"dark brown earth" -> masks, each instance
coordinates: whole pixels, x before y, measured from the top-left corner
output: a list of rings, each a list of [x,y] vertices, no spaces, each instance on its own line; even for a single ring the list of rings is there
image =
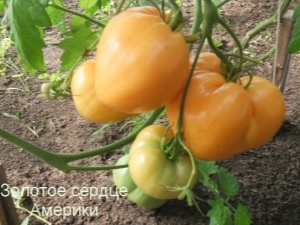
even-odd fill
[[[219,163],[233,173],[238,179],[241,186],[239,195],[233,200],[232,204],[242,203],[248,207],[253,217],[253,225],[295,225],[300,224],[300,82],[299,74],[300,70],[299,62],[300,58],[299,54],[293,57],[290,67],[290,75],[285,96],[287,107],[286,119],[282,127],[273,139],[263,146]],[[189,207],[185,201],[172,200],[162,207],[155,210],[149,210],[138,207],[125,198],[110,197],[105,199],[72,196],[69,192],[72,187],[100,187],[114,188],[111,171],[83,172],[76,172],[64,173],[49,166],[33,156],[5,141],[0,138],[0,161],[5,167],[9,185],[19,187],[63,187],[68,191],[66,196],[44,197],[40,196],[32,197],[33,203],[40,207],[98,207],[98,215],[70,216],[51,216],[47,218],[52,224],[92,225],[113,224],[150,224],[174,225],[181,224],[200,225],[209,224],[209,220],[201,215],[194,207]],[[127,134],[127,129],[120,131],[121,123],[114,125],[99,135],[91,135],[100,126],[87,122],[78,115],[70,97],[54,101],[45,100],[38,97],[40,85],[44,82],[31,75],[26,75],[30,91],[25,91],[23,86],[18,79],[10,77],[15,74],[9,70],[5,76],[0,76],[0,126],[5,129],[39,146],[55,152],[68,153],[86,150],[105,145],[119,139]],[[277,8],[277,1],[235,0],[225,5],[222,9],[221,13],[241,38],[246,31],[252,28],[259,22],[271,16]],[[251,42],[251,50],[258,54],[263,53],[273,45],[275,36],[273,26],[268,31],[263,33]],[[84,160],[79,164],[86,165],[94,165],[113,164],[123,154],[121,149],[116,152]],[[48,67],[48,73],[54,73],[58,68],[60,51],[54,46],[45,47],[45,56]],[[39,130],[37,137],[18,121],[5,117],[3,113],[16,114],[20,110],[27,124],[32,127],[36,126]],[[263,64],[251,69],[257,74],[270,79],[272,58]],[[216,28],[216,37],[224,43],[226,48],[232,45],[231,41],[222,29]],[[192,5],[189,0],[184,5],[184,14],[192,21]],[[195,189],[196,193],[206,199],[210,194],[198,184]],[[10,50],[6,56],[17,63],[14,51]],[[54,41],[58,38],[49,32],[48,40]],[[30,224],[43,224],[33,219]],[[20,221],[26,214],[19,213]],[[69,6],[73,9],[74,3],[70,2]],[[297,1],[292,1],[294,6]],[[204,204],[204,212],[207,210]]]

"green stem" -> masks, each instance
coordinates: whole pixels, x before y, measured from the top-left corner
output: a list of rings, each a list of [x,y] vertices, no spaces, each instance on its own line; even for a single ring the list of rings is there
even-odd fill
[[[190,34],[191,35],[195,34],[199,32],[200,26],[202,24],[203,20],[204,16],[203,18],[202,5],[202,1],[196,0],[194,0],[194,8],[195,6],[194,15],[194,19],[193,24],[191,29]],[[224,0],[224,1],[220,3],[215,7],[219,8],[221,7],[228,2],[230,1],[228,0]],[[191,43],[190,42],[189,47],[190,52],[193,46],[193,43]]]
[[[230,1],[231,0],[224,0],[224,1],[219,3],[219,4],[215,7],[220,8],[224,5]]]
[[[228,59],[215,45],[213,41],[212,36],[208,36],[207,39],[207,41],[210,47],[213,51],[218,57],[219,58],[220,58],[223,63],[228,66],[229,62],[230,63]]]
[[[259,33],[263,31],[271,25],[276,24],[278,16],[278,12],[279,13],[281,18],[283,14],[287,9],[291,1],[292,0],[283,0],[280,7],[280,13],[277,9],[277,11],[273,16],[268,19],[265,20],[260,23],[254,28],[248,32],[242,41],[241,46],[242,44],[242,49],[244,49],[248,47],[249,46],[249,42]]]
[[[170,0],[170,2],[173,8],[174,13],[175,11],[175,15],[174,17],[171,21],[169,25],[170,25],[170,26],[173,31],[176,30],[177,26],[182,23],[184,22],[184,21],[181,9],[180,8],[176,2],[175,0]]]
[[[232,38],[237,46],[238,48],[240,58],[238,67],[238,71],[240,71],[242,69],[243,61],[243,51],[241,43],[236,35],[223,19],[220,16],[218,20],[218,21],[226,30]]]
[[[232,212],[236,212],[236,208],[233,207],[229,202],[229,198],[225,199],[224,203],[225,201],[225,205],[226,205],[230,208]]]
[[[196,173],[197,168],[195,162],[195,161],[191,152],[189,149],[182,140],[181,136],[181,132],[178,139],[181,145],[187,153],[188,153],[192,163],[192,169],[191,174],[189,178],[188,183],[187,182],[186,187],[191,187],[192,185],[193,180]]]
[[[120,3],[119,3],[117,8],[116,11],[115,15],[119,14],[121,12],[122,8],[125,3],[126,0],[121,0]]]
[[[32,217],[32,216],[46,224],[51,225],[51,223],[45,219],[34,213],[25,208],[21,207],[18,203],[18,205],[16,205],[16,209],[22,210],[23,211],[29,214],[30,217]]]
[[[243,68],[244,67],[255,65],[258,64],[262,62],[266,59],[273,56],[275,54],[275,50],[276,48],[274,45],[267,53],[263,55],[259,58],[257,60],[249,59],[244,57],[244,59],[248,60],[243,64]]]
[[[62,7],[56,4],[52,1],[50,1],[48,5],[49,6],[60,10],[77,16],[85,19],[103,28],[106,26],[106,25],[88,16],[81,13],[79,13],[75,11]]]
[[[205,42],[206,36],[207,35],[203,35],[200,41],[199,46],[197,50],[193,64],[185,87],[183,93],[180,106],[179,116],[177,124],[177,133],[181,133],[181,130],[183,122],[183,117],[185,101],[190,84],[193,76],[194,71],[196,67],[198,58],[199,58],[200,53]]]
[[[111,144],[94,149],[82,152],[69,154],[54,153],[46,150],[37,146],[14,135],[0,128],[0,137],[12,143],[30,153],[37,157],[48,164],[60,170],[65,172],[73,170],[85,171],[88,170],[104,170],[116,168],[116,167],[114,166],[92,167],[88,167],[72,166],[67,164],[69,163],[78,160],[99,155],[104,153],[109,152],[126,145],[132,142],[140,131],[145,127],[153,123],[160,114],[165,108],[161,108],[154,111],[151,115],[135,132],[123,139],[117,141]],[[121,168],[127,165],[123,165],[117,167],[117,168]]]
[[[199,56],[206,39],[210,38],[212,34],[213,25],[218,21],[216,15],[218,15],[218,12],[216,6],[210,1],[212,0],[205,0],[204,11],[204,22],[203,26],[202,35],[195,57],[186,85],[184,89],[181,101],[178,121],[177,124],[177,136],[178,140],[182,146],[188,153],[191,159],[192,163],[192,170],[191,175],[188,182],[186,186],[189,187],[191,186],[193,179],[197,169],[195,163],[195,161],[192,154],[189,149],[184,143],[182,139],[182,132],[181,132],[183,121],[184,106],[189,87],[193,76],[194,71],[196,67]],[[201,8],[201,3],[196,5]],[[202,9],[197,8],[197,11]]]
[[[194,19],[193,24],[191,29],[190,34],[191,35],[195,34],[199,32],[200,26],[203,20],[202,5],[202,1],[196,0],[194,0],[194,8],[195,6],[194,15]],[[191,52],[192,46],[193,48],[193,43],[192,43],[190,44],[189,45],[189,49]]]

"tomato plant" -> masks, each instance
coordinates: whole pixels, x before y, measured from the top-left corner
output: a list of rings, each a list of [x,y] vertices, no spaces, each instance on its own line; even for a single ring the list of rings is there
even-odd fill
[[[104,104],[97,98],[96,93],[94,88],[95,66],[95,60],[87,60],[80,65],[74,72],[72,77],[71,84],[72,97],[76,108],[78,112],[81,116],[87,120],[98,123],[111,123],[120,121],[126,118],[134,116],[132,115],[117,111],[109,107]]]
[[[226,82],[224,77],[220,74],[202,70],[196,67],[186,98],[183,119],[183,125],[182,129],[184,141],[190,149],[196,158],[207,160],[219,160],[228,158],[264,144],[276,133],[282,124],[285,117],[285,102],[282,94],[278,88],[269,81],[261,77],[253,76],[251,84],[245,88],[251,77],[247,76],[243,77],[236,82]],[[166,105],[168,119],[174,131],[176,131],[176,127],[182,95],[182,93]]]
[[[125,187],[127,190],[127,195],[128,199],[140,206],[151,209],[160,207],[161,206],[166,203],[166,200],[157,199],[150,197],[152,196],[147,195],[138,187],[136,185],[132,179],[128,168],[120,168],[122,169],[117,169],[113,170],[113,177],[115,185],[120,188]],[[124,165],[128,164],[129,159],[129,155],[127,154],[123,156],[117,161],[116,165]]]
[[[192,169],[192,164],[189,155],[184,152],[180,153],[175,159],[169,159],[167,155],[164,153],[163,144],[169,141],[174,136],[171,130],[163,126],[157,125],[152,125],[143,129],[138,135],[130,148],[129,157],[129,169],[133,180],[140,189],[148,195],[158,199],[168,199],[177,198],[181,191],[171,191],[170,188],[185,186],[188,182]],[[196,183],[197,177],[195,173],[192,186]]]
[[[168,24],[161,18],[160,13],[155,7],[135,7],[122,12],[113,18],[104,29],[101,38],[97,47],[96,58],[97,63],[95,83],[97,96],[103,103],[114,109],[128,113],[140,113],[152,110],[160,107],[170,100],[175,97],[184,86],[187,79],[188,72],[189,56],[188,48],[182,33],[178,32],[173,32]]]

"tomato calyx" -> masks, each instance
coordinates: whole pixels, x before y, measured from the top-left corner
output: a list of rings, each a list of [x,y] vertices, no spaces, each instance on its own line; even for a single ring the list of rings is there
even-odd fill
[[[61,80],[58,80],[51,83],[43,83],[40,88],[41,92],[39,96],[40,97],[44,98],[48,100],[51,100],[56,99],[61,96],[63,97],[70,96],[70,93],[68,89],[68,91],[63,89],[61,86],[63,82],[62,78]]]
[[[171,160],[176,159],[178,155],[182,153],[183,151],[182,147],[178,139],[178,137],[177,135],[173,137],[167,142],[165,142],[165,136],[163,139],[161,145],[161,150],[162,148],[167,157]]]

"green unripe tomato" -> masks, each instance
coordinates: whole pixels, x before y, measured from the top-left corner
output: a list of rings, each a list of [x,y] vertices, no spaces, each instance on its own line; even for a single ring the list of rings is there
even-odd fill
[[[132,179],[128,168],[124,168],[120,169],[117,169],[113,170],[113,179],[115,184],[118,188],[125,187],[127,188],[127,198],[136,204],[145,208],[152,209],[157,208],[165,204],[167,200],[164,200],[156,199],[147,195],[138,187],[136,185]],[[128,155],[124,155],[117,161],[116,165],[123,165],[128,164],[129,157]]]
[[[175,136],[173,132],[166,127],[154,124],[143,129],[137,136],[134,142],[132,143],[129,154],[129,169],[133,182],[146,194],[157,199],[172,199],[177,198],[181,194],[181,190],[169,190],[173,188],[186,186],[190,178],[192,170],[192,162],[188,154],[184,152],[180,154],[174,159],[169,159],[165,153],[162,144],[163,140],[168,141]],[[192,187],[196,184],[198,175],[194,174],[191,186]]]

